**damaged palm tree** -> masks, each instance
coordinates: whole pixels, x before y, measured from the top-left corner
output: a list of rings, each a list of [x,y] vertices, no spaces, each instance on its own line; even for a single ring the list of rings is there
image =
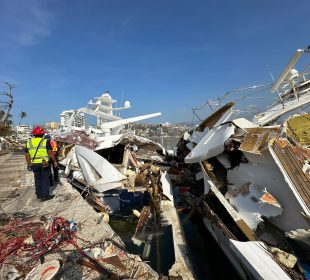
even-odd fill
[[[15,86],[11,83],[7,82],[5,83],[8,87],[8,91],[6,92],[1,93],[2,96],[5,96],[9,99],[6,101],[0,101],[1,105],[1,109],[3,112],[3,114],[1,116],[0,123],[5,124],[6,124],[9,118],[11,109],[12,109],[14,100],[12,90],[14,87]]]

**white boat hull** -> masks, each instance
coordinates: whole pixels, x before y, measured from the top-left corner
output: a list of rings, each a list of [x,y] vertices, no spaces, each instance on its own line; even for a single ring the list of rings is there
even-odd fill
[[[204,216],[203,220],[204,224],[215,240],[219,246],[236,270],[242,279],[251,279],[280,280],[289,280],[291,279],[273,259],[262,245],[261,242],[252,241],[242,242],[233,240],[228,237],[223,230],[222,230],[214,223],[210,220]]]

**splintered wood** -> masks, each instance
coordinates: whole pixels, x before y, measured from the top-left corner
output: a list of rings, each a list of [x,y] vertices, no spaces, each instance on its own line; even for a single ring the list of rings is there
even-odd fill
[[[273,143],[272,148],[281,164],[283,168],[294,185],[294,186],[300,195],[309,208],[310,206],[310,176],[303,171],[303,166],[305,163],[304,161],[310,161],[310,154],[309,150],[300,147],[292,146],[287,140],[283,139],[276,139]]]

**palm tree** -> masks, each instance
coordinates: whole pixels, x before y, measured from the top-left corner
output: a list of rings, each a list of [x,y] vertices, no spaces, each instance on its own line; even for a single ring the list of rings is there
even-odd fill
[[[7,125],[12,125],[13,121],[12,123],[12,116],[11,114],[7,114],[6,121],[2,124]],[[0,118],[1,118],[7,113],[1,109],[0,110]]]
[[[6,109],[4,112],[2,109],[3,113],[1,116],[0,122],[5,124],[7,121],[10,115],[10,112],[12,108],[14,100],[12,92],[12,90],[14,87],[14,85],[10,83],[6,82],[5,84],[8,86],[9,90],[8,92],[4,92],[0,94],[1,95],[7,96],[10,99],[7,101],[0,101],[0,104],[4,104],[4,107],[6,107]],[[3,105],[2,106],[3,108]]]
[[[8,136],[12,134],[12,126],[11,128],[12,123],[13,123],[11,119],[12,115],[10,114],[8,114],[6,122],[4,123],[0,121],[0,136]],[[5,114],[5,110],[4,112],[1,108],[0,110],[0,120]]]
[[[19,115],[20,118],[19,122],[19,126],[21,123],[22,119],[27,117],[27,113],[22,111]]]

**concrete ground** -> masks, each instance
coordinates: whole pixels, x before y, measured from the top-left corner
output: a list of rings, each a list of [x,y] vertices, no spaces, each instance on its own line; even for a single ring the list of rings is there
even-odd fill
[[[78,236],[88,241],[96,243],[101,242],[108,238],[113,240],[118,244],[123,245],[122,241],[109,225],[102,221],[102,214],[95,211],[67,181],[67,179],[60,177],[60,183],[53,187],[50,191],[56,195],[54,199],[43,202],[35,197],[33,174],[26,169],[26,164],[23,153],[10,153],[0,156],[0,214],[11,217],[17,214],[20,218],[21,214],[27,218],[32,218],[37,219],[43,215],[48,218],[59,217],[63,217],[69,220],[72,220],[78,224]],[[64,256],[64,252],[47,255],[45,260],[54,259],[65,259],[66,262],[58,279],[102,279],[99,273],[91,269],[83,267],[74,262],[75,257],[72,251]],[[149,267],[150,274],[156,275],[153,270]]]
[[[20,183],[18,181],[26,171],[26,163],[24,155],[24,153],[18,152],[11,152],[13,153],[8,153],[0,155],[0,192],[3,190],[6,190],[15,185]]]

